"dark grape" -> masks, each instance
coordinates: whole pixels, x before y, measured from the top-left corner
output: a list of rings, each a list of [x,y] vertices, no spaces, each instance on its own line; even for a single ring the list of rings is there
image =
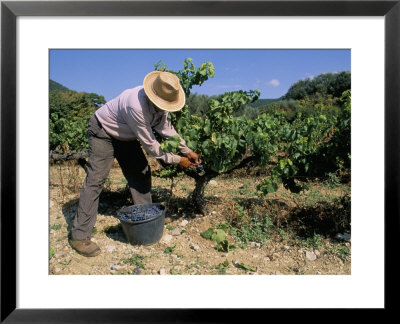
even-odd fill
[[[138,206],[134,206],[131,211],[130,213],[121,213],[119,214],[119,218],[124,221],[130,221],[134,222],[151,219],[156,217],[160,215],[161,211],[157,206],[153,206],[145,208]]]

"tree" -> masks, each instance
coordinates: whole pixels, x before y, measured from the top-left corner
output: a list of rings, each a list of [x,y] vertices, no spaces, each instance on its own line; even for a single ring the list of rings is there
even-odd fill
[[[189,109],[189,113],[192,115],[196,115],[202,117],[204,117],[207,109],[208,107],[208,101],[212,98],[206,95],[202,95],[194,94],[190,93],[186,100]]]
[[[305,177],[323,177],[330,174],[341,173],[345,170],[350,168],[350,148],[351,138],[350,134],[351,120],[351,92],[347,89],[342,95],[340,100],[341,104],[340,111],[334,115],[325,113],[330,111],[322,107],[316,108],[313,114],[306,114],[298,113],[295,119],[289,122],[278,114],[274,116],[265,114],[259,116],[256,123],[266,123],[258,128],[258,132],[250,133],[252,137],[252,150],[260,155],[262,162],[270,164],[269,175],[258,188],[263,192],[268,193],[276,191],[281,182],[288,189],[297,193],[303,188],[294,182]],[[270,134],[274,134],[274,138],[263,133],[269,128],[271,130]]]
[[[64,91],[68,91],[69,89],[61,84],[50,79],[49,82],[49,89],[50,91],[55,90]]]
[[[295,83],[290,87],[288,91],[284,97],[286,99],[294,99],[298,100],[315,95],[317,93],[321,94],[322,96],[331,95],[336,98],[340,98],[340,97],[345,90],[349,90],[351,87],[351,73],[347,71],[343,71],[339,73],[327,73],[321,74],[316,77],[312,79],[301,80]]]
[[[229,92],[209,100],[206,109],[204,119],[191,113],[187,105],[177,114],[172,114],[171,120],[178,133],[182,135],[190,149],[200,154],[203,161],[203,170],[200,174],[190,170],[186,170],[186,174],[195,180],[195,189],[191,195],[190,200],[197,211],[204,212],[204,189],[209,181],[220,174],[230,172],[239,166],[245,156],[247,148],[246,137],[246,129],[248,125],[248,119],[241,117],[234,117],[234,112],[239,110],[243,106],[256,100],[260,94],[258,90]],[[200,85],[210,77],[214,76],[214,67],[211,62],[201,64],[200,68],[196,69],[191,59],[185,59],[184,64],[184,69],[177,72],[169,70],[180,78],[187,96],[188,96],[193,85]],[[177,139],[169,139],[163,143],[162,149],[176,151]],[[171,177],[175,176],[178,170],[170,166],[163,174]],[[156,69],[166,70],[166,66],[159,62],[156,66]]]
[[[49,117],[50,139],[49,137],[50,150],[58,149],[62,152],[73,150],[79,151],[87,147],[87,124],[89,119],[93,114],[95,110],[105,103],[104,97],[94,93],[78,92],[70,90],[51,90],[49,97]]]

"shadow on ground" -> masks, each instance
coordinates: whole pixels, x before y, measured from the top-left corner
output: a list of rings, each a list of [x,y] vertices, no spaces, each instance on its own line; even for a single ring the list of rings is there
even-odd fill
[[[350,231],[351,225],[350,205],[346,202],[339,203],[319,202],[313,206],[299,207],[294,208],[290,214],[287,220],[291,227],[295,229],[297,234],[301,237],[309,237],[315,234],[320,234],[326,236],[334,236],[338,233],[342,233],[346,231]]]
[[[313,205],[304,205],[290,206],[284,202],[276,199],[271,199],[267,201],[255,198],[238,198],[234,199],[238,205],[242,207],[246,215],[257,213],[264,216],[269,216],[277,228],[284,229],[289,229],[296,235],[303,238],[310,237],[318,234],[330,237],[334,236],[338,233],[349,232],[351,228],[351,205],[350,198],[345,196],[333,202],[322,201],[314,203]],[[237,211],[238,216],[241,213]]]
[[[119,209],[124,206],[132,205],[133,201],[130,192],[128,188],[124,188],[116,191],[103,190],[100,196],[99,201],[98,213],[104,216],[115,217]],[[73,199],[63,204],[62,211],[64,217],[67,224],[67,231],[70,232],[79,203],[79,199]],[[110,239],[126,243],[127,241],[120,225],[111,226],[105,229],[105,233]],[[152,199],[154,203],[158,202],[163,203],[168,199],[170,191],[160,187],[152,187]]]

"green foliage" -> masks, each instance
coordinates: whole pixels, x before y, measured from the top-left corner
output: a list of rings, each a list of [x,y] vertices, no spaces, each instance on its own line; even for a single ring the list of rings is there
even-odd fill
[[[346,169],[350,169],[351,163],[351,91],[347,89],[340,98],[340,109],[338,115],[321,121],[319,126],[322,137],[318,146],[313,151],[309,152],[307,158],[310,170],[303,173],[312,176],[319,176],[323,175],[328,176],[333,173],[337,176],[341,174]],[[317,133],[314,137],[315,139],[318,135]]]
[[[57,82],[54,81],[50,79],[49,82],[49,89],[50,91],[54,90],[61,91],[68,91],[71,90]]]
[[[332,248],[328,250],[328,253],[330,253],[337,256],[338,257],[343,261],[347,261],[349,258],[351,254],[351,250],[350,249],[347,245],[343,244],[337,244]]]
[[[50,246],[49,249],[49,260],[53,258],[56,252],[56,250],[54,246]]]
[[[245,153],[246,149],[246,130],[248,123],[245,118],[238,118],[233,116],[233,112],[251,101],[259,97],[259,91],[238,91],[224,94],[210,100],[208,108],[206,112],[206,120],[196,116],[187,114],[181,117],[175,125],[177,130],[183,137],[186,141],[189,147],[201,155],[205,169],[218,173],[224,173],[234,168]]]
[[[317,92],[311,96],[307,96],[304,98],[299,100],[297,111],[301,113],[305,116],[314,116],[318,114],[323,113],[326,115],[337,115],[339,109],[337,101],[339,100],[331,95],[323,95]]]
[[[337,187],[341,184],[340,180],[336,175],[335,173],[328,173],[328,181],[327,179],[326,183],[329,189],[332,189]]]
[[[193,86],[196,85],[200,86],[211,77],[214,77],[215,73],[214,65],[210,62],[205,62],[200,65],[200,67],[196,68],[191,58],[188,58],[183,61],[184,68],[177,71],[169,70],[165,64],[161,61],[155,64],[155,70],[161,71],[165,71],[173,73],[179,78],[180,82],[185,93],[186,97],[188,97]],[[188,114],[189,111],[187,103],[184,108],[179,111],[169,115],[169,119],[170,118],[173,125],[182,117]]]
[[[79,151],[87,147],[87,125],[89,118],[94,114],[95,110],[105,103],[104,97],[93,93],[79,92],[68,90],[59,90],[61,87],[54,87],[58,90],[50,90],[49,101],[49,124],[50,132],[49,143],[52,150],[58,147],[63,151],[75,150]]]
[[[178,136],[172,136],[170,137],[162,140],[161,144],[161,148],[164,152],[177,154],[179,155],[180,153],[178,149],[180,141],[180,137]],[[179,169],[177,165],[173,165],[173,164],[168,165],[164,164],[164,167],[156,172],[154,174],[162,178],[168,178],[170,179],[175,177],[179,174],[183,172],[181,169]]]
[[[268,176],[257,188],[265,194],[275,192],[281,184],[295,193],[302,189],[295,180],[299,176],[325,175],[336,171],[349,165],[350,154],[350,109],[349,90],[340,100],[335,97],[339,88],[348,87],[347,81],[350,74],[346,72],[337,74],[323,74],[311,80],[302,81],[292,87],[292,92],[299,87],[305,91],[304,96],[287,96],[290,100],[283,101],[285,106],[279,106],[283,103],[275,100],[271,109],[261,110],[265,113],[243,116],[246,107],[257,100],[260,94],[258,90],[228,92],[209,99],[207,105],[202,104],[200,116],[189,113],[199,109],[185,107],[178,115],[171,119],[179,134],[184,138],[191,149],[201,155],[206,176],[211,177],[231,171],[242,161],[246,153],[250,151],[256,164],[263,166],[268,170]],[[188,96],[193,85],[202,83],[210,76],[214,76],[214,69],[207,69],[212,63],[203,63],[199,69],[195,68],[191,58],[184,61],[184,69],[174,73],[178,74]],[[176,170],[165,170],[166,174],[171,177],[176,175]],[[159,69],[166,70],[166,66],[157,65]],[[175,149],[171,143],[169,150]],[[199,181],[198,175],[194,178]]]
[[[211,228],[208,229],[200,234],[203,238],[209,239],[217,243],[216,248],[216,250],[223,252],[229,252],[229,249],[234,247],[229,244],[229,243],[226,237],[226,235],[225,231],[221,229],[217,229],[215,230]]]
[[[169,254],[172,253],[176,246],[171,246],[173,247],[167,247],[164,251],[165,254]]]
[[[199,234],[204,238],[207,239],[211,239],[212,236],[214,232],[215,231],[211,228],[209,228],[209,229]]]
[[[299,106],[299,101],[297,100],[291,99],[287,99],[285,100],[278,100],[274,101],[267,106],[262,108],[260,108],[260,113],[267,113],[273,115],[281,115],[285,117],[288,121],[292,121],[296,118],[298,106]]]
[[[205,62],[201,64],[199,68],[196,69],[192,59],[188,58],[184,60],[184,68],[178,71],[168,70],[165,64],[161,61],[155,64],[155,70],[172,72],[177,75],[184,90],[186,95],[189,95],[191,88],[195,85],[200,85],[207,81],[209,77],[213,77],[215,73],[215,69],[214,65],[210,62]]]
[[[103,227],[102,232],[106,233],[107,234],[112,234],[116,233],[121,230],[121,224],[118,224],[113,226],[107,225]]]
[[[208,102],[212,97],[205,95],[199,95],[195,93],[190,93],[188,97],[187,95],[186,102],[186,103],[188,107],[190,116],[191,115],[195,115],[200,117],[204,117],[206,112],[208,108]]]
[[[351,99],[350,90],[344,92],[340,100],[341,105],[337,114],[327,117],[325,113],[329,106],[323,105],[315,106],[313,114],[306,114],[298,113],[294,121],[289,121],[281,114],[260,114],[255,121],[253,129],[249,134],[247,143],[251,146],[253,152],[258,158],[259,163],[263,165],[269,165],[269,176],[258,187],[264,194],[275,192],[282,183],[287,188],[296,193],[302,189],[295,182],[296,177],[318,176],[322,177],[350,167],[350,124],[350,103]],[[308,103],[305,99],[302,104]]]
[[[158,170],[155,172],[153,174],[161,178],[164,178],[171,179],[175,177],[182,172],[176,165],[164,165],[162,169]]]
[[[250,105],[258,100],[260,94],[258,90],[228,92],[208,99],[207,106],[203,97],[190,96],[190,89],[195,85],[200,85],[214,75],[214,67],[211,62],[203,63],[196,69],[191,59],[186,59],[182,70],[176,72],[168,70],[164,64],[158,63],[155,69],[173,72],[179,77],[188,97],[187,103],[198,107],[185,106],[180,112],[171,115],[171,121],[178,132],[186,141],[189,147],[201,156],[204,169],[203,175],[186,173],[195,178],[196,186],[194,194],[201,195],[205,191],[201,189],[212,177],[229,172],[238,167],[249,151],[254,164],[265,167],[268,176],[257,188],[264,194],[276,192],[281,184],[293,192],[298,192],[304,188],[298,184],[297,177],[322,176],[350,167],[350,89],[343,93],[338,91],[350,88],[350,72],[323,74],[311,80],[303,80],[293,85],[283,101],[274,100],[267,109],[254,112]],[[164,170],[164,176],[175,177],[179,171],[175,168],[169,167]],[[166,144],[162,146],[167,150],[174,151],[176,144]]]
[[[205,118],[189,113],[190,110],[196,111],[196,108],[189,109],[187,106],[177,113],[171,114],[171,120],[177,131],[186,141],[189,148],[201,155],[205,169],[217,173],[223,173],[235,167],[245,152],[246,148],[245,133],[247,123],[245,118],[236,118],[232,114],[249,103],[257,100],[260,94],[258,90],[251,90],[249,91],[239,91],[226,93],[219,96],[210,98],[206,108],[203,103],[201,110],[202,114]],[[161,62],[156,64],[156,70],[168,71],[176,74],[179,78],[187,96],[189,96],[191,88],[195,85],[201,85],[210,77],[214,77],[214,67],[211,62],[203,63],[196,69],[191,58],[184,60],[184,68],[176,72],[170,70]],[[170,172],[169,176],[175,176],[177,173]]]
[[[238,266],[238,267],[246,271],[248,271],[255,272],[256,270],[257,269],[253,267],[245,264],[244,263],[240,263],[236,265]]]
[[[315,233],[311,236],[307,237],[304,239],[300,239],[300,245],[304,247],[318,249],[322,247],[324,242],[323,241],[323,237],[320,235]]]
[[[61,224],[54,224],[56,225],[52,225],[50,228],[53,230],[60,230],[62,226]]]
[[[330,154],[329,158],[334,159],[339,169],[350,168],[351,160],[351,104],[351,91],[347,89],[342,95],[340,99],[341,105],[341,110],[336,122],[335,133],[332,139],[327,146],[327,150]]]
[[[248,105],[249,106],[253,108],[264,108],[271,105],[273,103],[279,100],[280,99],[259,99],[253,102]]]
[[[230,233],[235,236],[236,240],[241,242],[246,245],[250,242],[264,243],[272,232],[273,224],[272,219],[267,215],[260,215],[255,211],[254,211],[248,215],[245,213],[245,209],[241,205],[237,206],[238,212],[235,220],[231,223]]]
[[[215,270],[216,268],[220,274],[226,274],[227,269],[229,269],[230,265],[229,261],[227,260],[223,261],[225,262],[218,264],[220,265],[215,266]]]
[[[122,261],[123,264],[126,264],[139,267],[140,268],[145,269],[145,265],[143,262],[143,261],[145,257],[140,255],[136,255],[136,254],[130,257],[123,260]]]
[[[161,149],[166,152],[170,152],[175,154],[179,154],[178,145],[179,147],[180,140],[181,140],[179,136],[172,136],[167,139],[164,140],[161,144]]]
[[[349,71],[344,71],[339,73],[329,73],[321,74],[316,77],[312,79],[301,80],[293,84],[289,89],[287,93],[284,97],[287,99],[303,99],[309,96],[316,94],[317,92],[323,95],[331,95],[334,97],[340,97],[343,92],[351,88],[351,75]]]
[[[212,234],[211,239],[212,240],[218,244],[219,243],[220,243],[226,239],[226,236],[224,231],[220,229],[218,229]]]
[[[289,234],[288,232],[281,228],[279,228],[279,233],[283,240],[287,241],[288,239],[289,241]]]
[[[258,108],[252,107],[248,105],[245,106],[233,114],[233,116],[238,117],[242,116],[247,119],[255,119],[260,113],[260,109]]]
[[[282,182],[281,178],[277,177],[278,176],[271,175],[271,176],[266,178],[258,185],[257,189],[263,192],[264,193],[273,193],[277,191],[279,187],[279,186]]]
[[[226,239],[222,241],[218,243],[217,242],[216,250],[222,252],[229,252],[230,249],[234,248],[234,246],[230,245],[227,239]]]

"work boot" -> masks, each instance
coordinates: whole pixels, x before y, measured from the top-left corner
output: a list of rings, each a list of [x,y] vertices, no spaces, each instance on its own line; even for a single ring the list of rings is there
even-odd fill
[[[96,256],[100,253],[100,249],[97,244],[91,241],[90,238],[88,238],[84,240],[75,240],[69,239],[69,242],[72,248],[74,249],[80,254],[87,257],[92,257]]]

